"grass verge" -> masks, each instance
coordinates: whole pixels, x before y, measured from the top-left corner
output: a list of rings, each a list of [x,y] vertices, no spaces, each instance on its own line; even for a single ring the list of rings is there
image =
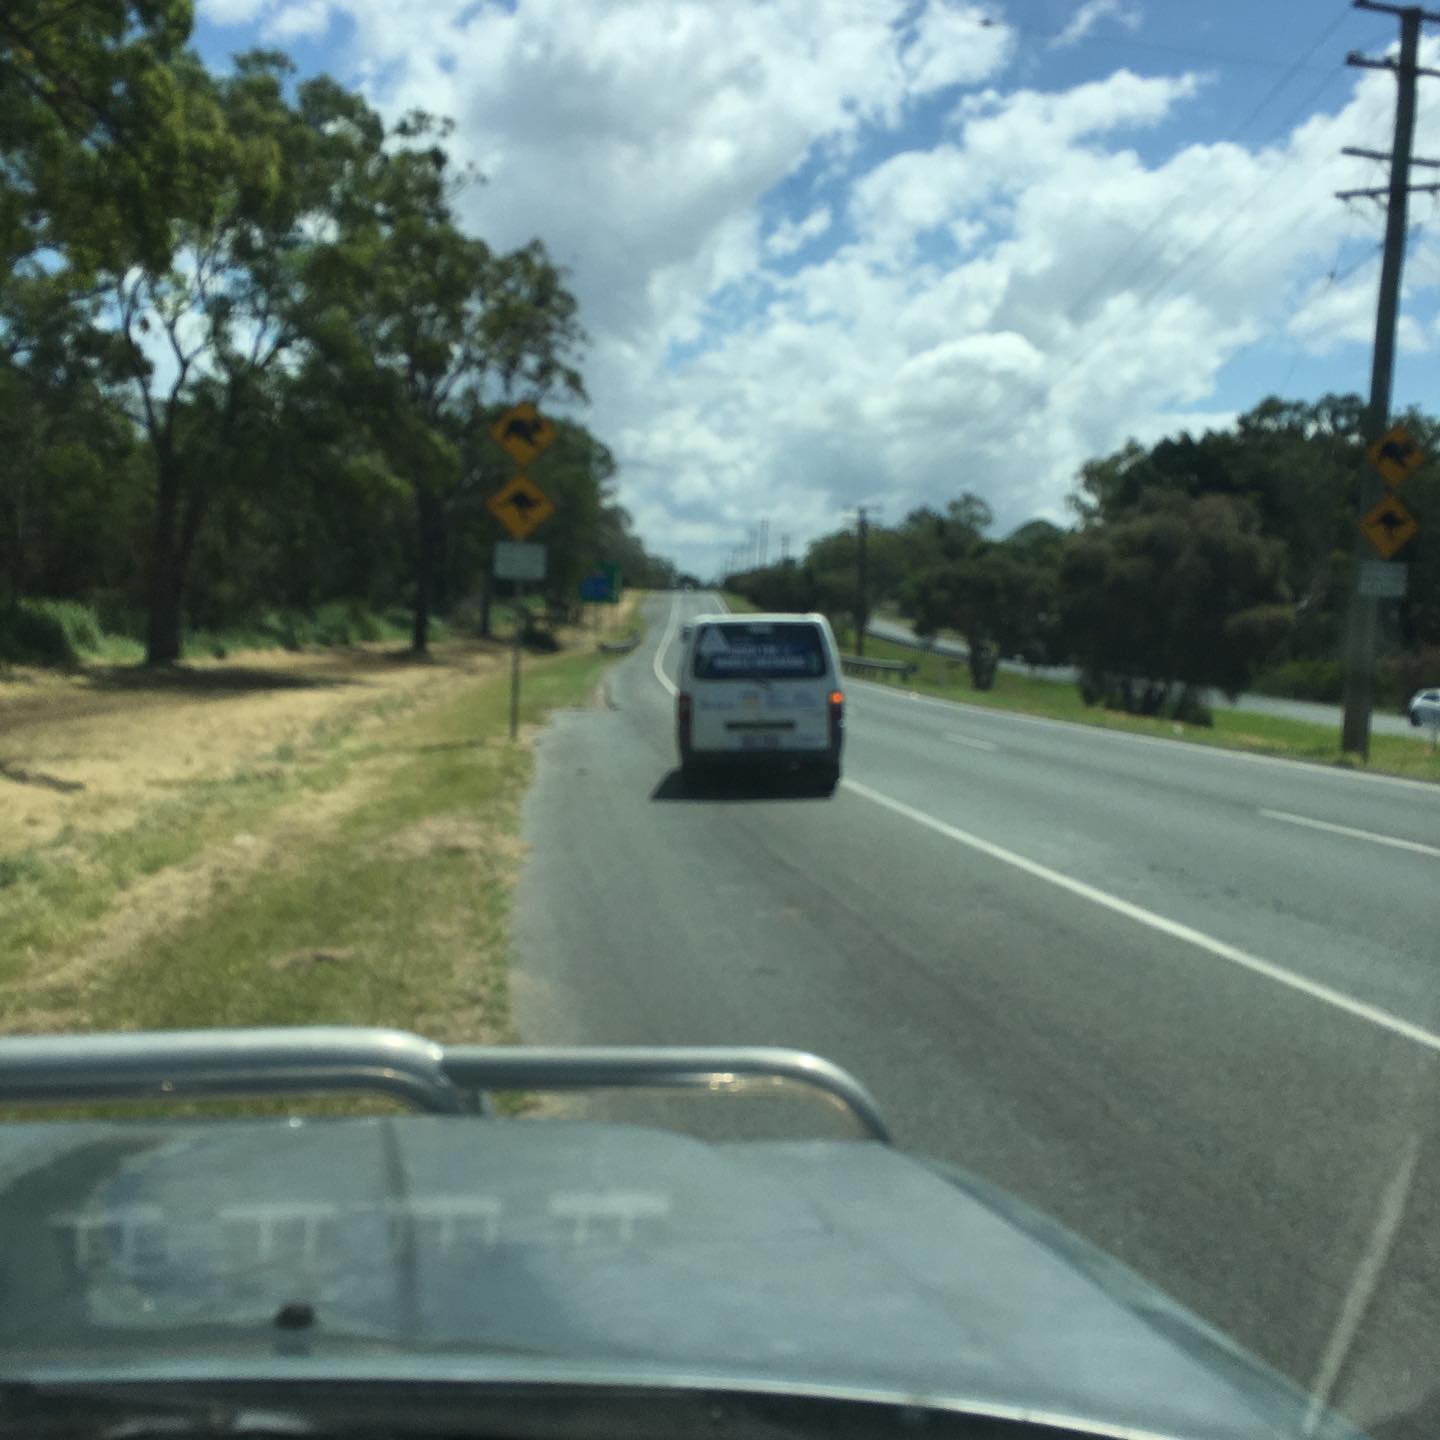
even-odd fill
[[[408,707],[389,701],[383,723],[334,728],[253,774],[222,785],[196,785],[150,813],[139,831],[111,837],[72,837],[52,855],[11,857],[11,883],[0,891],[0,935],[6,936],[0,980],[9,1027],[73,1031],[319,1022],[383,1024],[416,1029],[441,1040],[502,1040],[511,1035],[505,962],[511,887],[522,857],[517,814],[533,765],[529,747],[508,742],[508,675],[502,670],[473,678]],[[531,726],[555,707],[585,701],[608,660],[592,652],[526,659],[521,716]],[[112,923],[139,875],[186,890],[161,925],[129,931]]]
[[[1370,762],[1362,767],[1340,752],[1338,731],[1286,718],[1235,711],[1215,710],[1213,727],[1201,727],[1085,706],[1076,686],[1004,671],[998,671],[992,691],[975,691],[970,685],[966,662],[918,652],[867,635],[865,649],[867,658],[904,660],[920,666],[905,687],[927,694],[988,708],[1028,714],[1103,728],[1366,770],[1440,782],[1440,754],[1422,742],[1379,734],[1372,736]],[[849,634],[838,635],[842,650],[848,650]]]

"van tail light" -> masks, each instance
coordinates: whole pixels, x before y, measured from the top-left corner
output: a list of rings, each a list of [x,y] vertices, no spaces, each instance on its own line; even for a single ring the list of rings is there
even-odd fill
[[[684,691],[677,695],[677,721],[679,742],[683,749],[690,746],[692,734],[692,696]]]
[[[844,696],[842,691],[836,690],[831,692],[828,697],[830,742],[832,749],[839,746],[843,729],[843,716]]]

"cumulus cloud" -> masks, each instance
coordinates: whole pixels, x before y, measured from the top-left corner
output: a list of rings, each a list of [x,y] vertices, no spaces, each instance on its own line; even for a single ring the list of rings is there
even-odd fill
[[[882,503],[887,518],[971,488],[988,498],[1003,528],[1040,514],[1060,519],[1078,464],[1123,442],[1214,416],[1216,378],[1233,355],[1269,336],[1316,351],[1359,337],[1367,275],[1317,289],[1339,246],[1374,242],[1375,223],[1328,198],[1357,178],[1341,147],[1389,126],[1394,80],[1366,71],[1336,113],[1322,111],[1264,146],[1174,141],[1175,127],[1206,84],[1197,75],[1113,73],[1061,88],[1016,88],[1008,68],[1016,37],[975,5],[934,0],[828,0],[822,21],[809,0],[524,0],[505,5],[460,0],[334,0],[351,22],[335,68],[392,116],[415,105],[456,117],[456,159],[476,163],[489,179],[462,197],[463,219],[498,246],[541,236],[570,274],[593,340],[585,371],[593,402],[585,418],[619,457],[621,497],[652,544],[706,574],[762,516],[798,549],[857,503]],[[1409,292],[1420,301],[1440,282],[1440,253],[1419,244]],[[1068,28],[1120,21],[1129,9],[1084,4]],[[1422,115],[1419,153],[1440,153],[1436,122]],[[211,16],[250,0],[205,0]],[[1404,342],[1426,344],[1427,319]]]
[[[770,232],[765,241],[765,251],[772,256],[787,256],[795,253],[826,232],[832,224],[832,212],[828,206],[820,206],[799,221],[783,221]]]
[[[323,35],[329,28],[331,13],[330,0],[199,0],[198,11],[201,19],[221,27],[258,25],[259,37],[267,43],[283,44],[300,39],[312,39]]]
[[[1052,48],[1061,49],[1074,45],[1087,38],[1103,20],[1113,20],[1123,28],[1132,31],[1138,28],[1142,17],[1138,7],[1123,0],[1086,0],[1078,8],[1065,28],[1050,42]]]
[[[229,27],[247,25],[253,22],[265,8],[267,0],[199,0],[198,10],[201,18],[212,22],[217,25]]]
[[[299,0],[299,3],[285,4],[277,7],[267,23],[265,32],[268,38],[283,42],[301,38],[314,38],[324,34],[330,25],[330,6],[327,0]]]

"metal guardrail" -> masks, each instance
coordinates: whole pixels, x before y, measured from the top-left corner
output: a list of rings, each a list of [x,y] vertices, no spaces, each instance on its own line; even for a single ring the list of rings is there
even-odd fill
[[[850,655],[840,655],[842,670],[854,674],[862,674],[894,675],[900,678],[909,678],[917,671],[918,665],[913,662],[896,661],[875,659]]]
[[[519,1090],[566,1091],[612,1088],[702,1088],[718,1092],[794,1083],[819,1092],[850,1113],[871,1138],[889,1143],[889,1130],[874,1099],[860,1082],[832,1062],[802,1051],[772,1047],[574,1047],[443,1046],[407,1032],[371,1027],[304,1026],[293,1027],[0,1038],[0,1104],[100,1102],[122,1100],[179,1101],[220,1097],[361,1092],[384,1094],[432,1114],[484,1114],[487,1093]]]

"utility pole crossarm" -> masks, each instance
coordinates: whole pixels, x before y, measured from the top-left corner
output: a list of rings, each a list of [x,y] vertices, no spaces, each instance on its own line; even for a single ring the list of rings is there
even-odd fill
[[[1434,23],[1440,23],[1440,12],[1431,12],[1418,9],[1418,7],[1386,3],[1382,0],[1353,0],[1353,8],[1372,12],[1389,14],[1403,19],[1409,14],[1414,13],[1419,20]]]
[[[1391,193],[1390,186],[1334,191],[1335,198],[1342,200],[1365,197],[1370,198],[1388,197]],[[1406,193],[1440,193],[1440,183],[1432,184],[1406,185]]]
[[[1390,163],[1393,158],[1390,152],[1367,149],[1359,147],[1348,146],[1342,147],[1341,154],[1354,157],[1371,159]],[[1410,160],[1411,166],[1429,167],[1433,168],[1440,167],[1440,159],[1425,158],[1412,156]]]
[[[1372,59],[1357,52],[1352,52],[1347,55],[1345,63],[1350,66],[1396,72],[1400,72],[1401,64],[1392,59]],[[1416,65],[1410,68],[1409,73],[1418,76],[1440,76],[1440,70]]]

